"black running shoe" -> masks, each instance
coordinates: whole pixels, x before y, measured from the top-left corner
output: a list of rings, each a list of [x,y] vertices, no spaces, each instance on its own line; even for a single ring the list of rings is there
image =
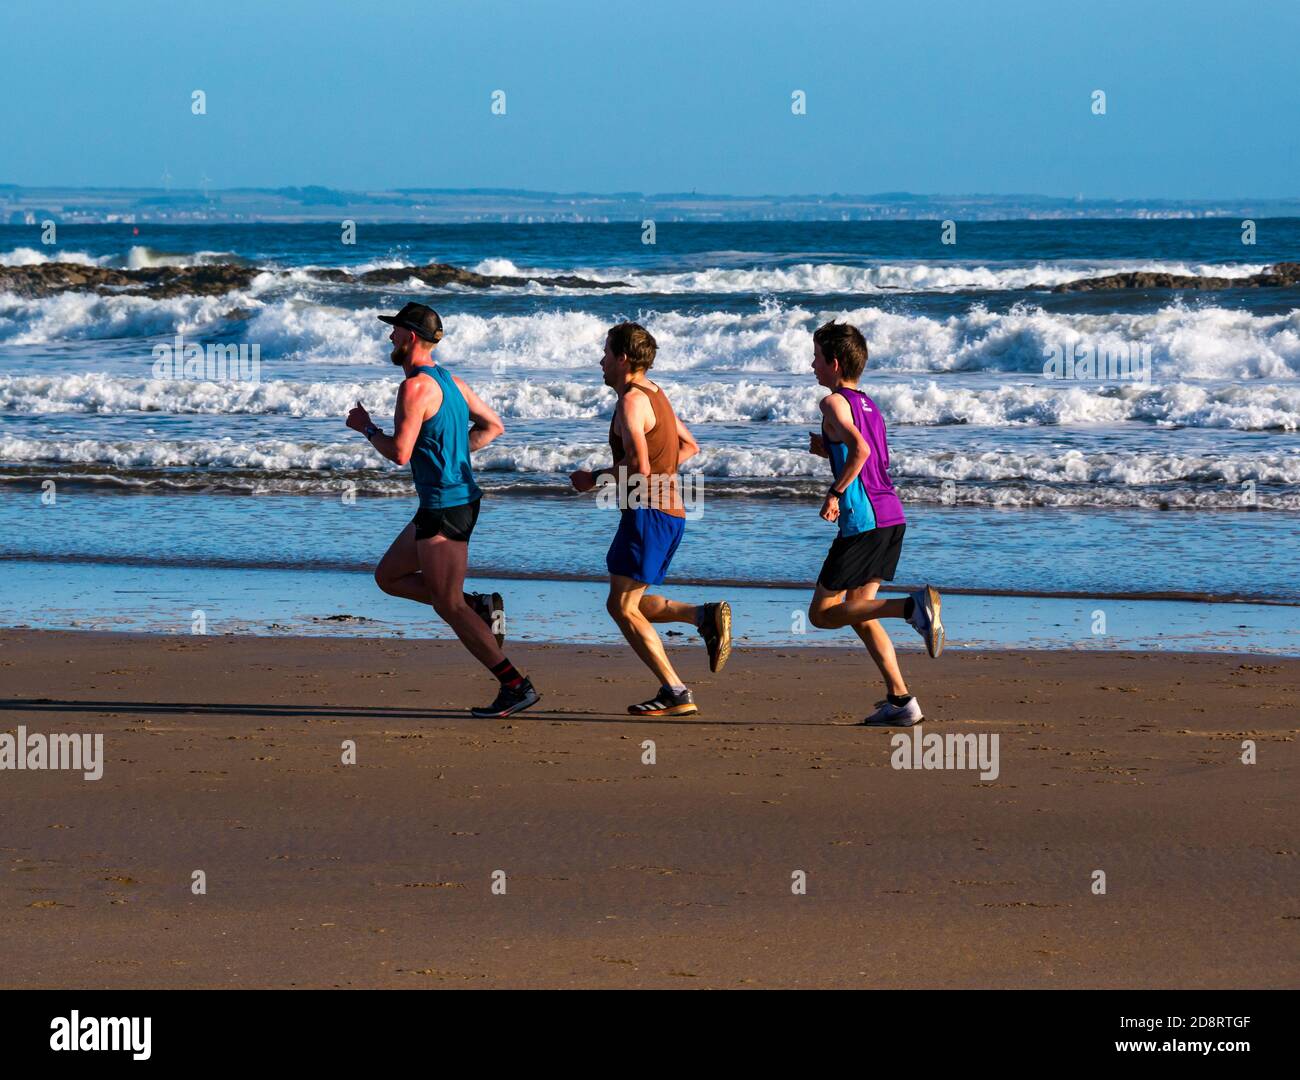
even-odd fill
[[[702,605],[703,615],[698,630],[704,640],[708,652],[710,671],[715,673],[721,670],[730,655],[731,647],[731,609],[726,601]]]
[[[478,593],[464,593],[466,602],[485,623],[493,634],[499,648],[504,645],[505,635],[505,623],[504,602],[501,593],[484,594]]]
[[[489,706],[471,708],[471,714],[477,718],[503,718],[528,708],[540,700],[540,696],[535,690],[529,679],[525,678],[520,686],[512,689],[502,685],[495,701]]]
[[[627,707],[629,714],[645,716],[668,716],[691,715],[699,713],[691,692],[688,688],[680,694],[674,694],[667,687],[661,687],[657,696],[651,700]]]

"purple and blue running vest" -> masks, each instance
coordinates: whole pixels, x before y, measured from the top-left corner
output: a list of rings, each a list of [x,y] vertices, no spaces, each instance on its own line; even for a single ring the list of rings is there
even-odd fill
[[[885,424],[877,406],[864,392],[842,386],[836,390],[850,403],[855,427],[866,440],[871,452],[859,475],[840,498],[839,532],[841,536],[851,536],[871,530],[906,523],[903,509],[888,473],[889,458]],[[849,456],[848,445],[827,439],[823,426],[823,440],[829,455],[834,476],[838,479],[846,466]]]
[[[466,400],[451,375],[438,365],[413,368],[414,373],[432,378],[442,388],[443,400],[438,412],[422,424],[410,460],[410,466],[421,508],[440,509],[465,505],[481,497],[482,492],[473,479],[468,445],[470,420]]]

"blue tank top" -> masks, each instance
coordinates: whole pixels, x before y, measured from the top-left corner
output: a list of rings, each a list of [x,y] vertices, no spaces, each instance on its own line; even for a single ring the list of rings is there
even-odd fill
[[[437,412],[422,424],[410,460],[410,466],[421,508],[440,509],[465,505],[481,497],[482,492],[474,480],[470,464],[469,437],[470,420],[466,401],[454,379],[438,365],[422,366],[414,369],[416,375],[424,375],[435,380],[442,390],[443,400]]]

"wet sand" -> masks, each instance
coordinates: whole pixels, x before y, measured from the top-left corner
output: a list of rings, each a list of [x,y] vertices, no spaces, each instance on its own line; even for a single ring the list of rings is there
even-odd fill
[[[700,718],[652,721],[626,716],[625,705],[651,695],[653,682],[623,649],[522,644],[506,650],[545,695],[538,708],[505,721],[472,720],[463,710],[492,698],[493,682],[454,644],[403,640],[156,636],[0,631],[0,731],[104,734],[103,779],[56,771],[0,771],[4,987],[1293,987],[1300,985],[1299,660],[1222,655],[951,651],[938,661],[904,658],[932,734],[999,735],[999,773],[891,768],[891,732],[853,726],[879,695],[862,650],[747,649],[710,677],[700,648],[682,649],[679,667],[698,693]],[[1257,764],[1241,764],[1243,739],[1256,742]],[[342,764],[342,742],[355,739],[357,764]],[[206,874],[206,895],[191,892],[193,871]],[[644,740],[654,740],[656,764],[642,764]],[[806,895],[791,892],[796,870],[806,874]],[[1093,893],[1096,870],[1105,871],[1105,895]]]

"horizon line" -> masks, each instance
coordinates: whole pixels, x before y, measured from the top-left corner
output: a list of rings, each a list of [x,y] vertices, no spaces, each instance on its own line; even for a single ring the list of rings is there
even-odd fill
[[[816,192],[740,194],[725,192],[686,190],[648,192],[629,190],[607,191],[542,189],[476,186],[454,187],[392,186],[335,187],[321,184],[244,185],[205,188],[201,186],[171,187],[123,184],[40,184],[0,182],[0,191],[45,190],[66,190],[90,192],[144,192],[161,194],[237,192],[275,193],[316,192],[337,194],[470,195],[612,199],[638,199],[693,198],[726,201],[829,200],[1001,200],[1028,199],[1076,204],[1082,202],[1119,204],[1166,203],[1189,205],[1247,201],[1262,202],[1300,202],[1300,194],[1178,197],[1158,195],[1117,197],[1084,194],[1054,195],[1028,191],[996,192],[918,192],[903,190],[868,192]]]

